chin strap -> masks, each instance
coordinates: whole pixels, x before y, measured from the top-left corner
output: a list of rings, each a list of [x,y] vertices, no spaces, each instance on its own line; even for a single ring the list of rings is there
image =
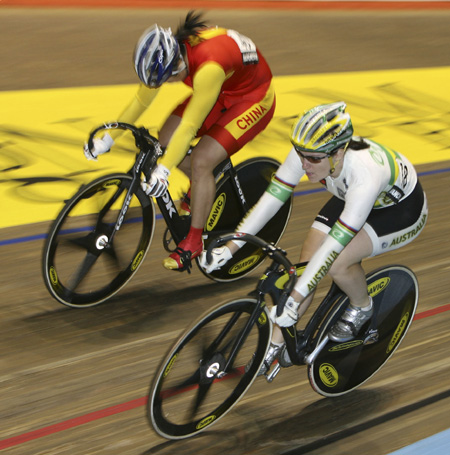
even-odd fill
[[[332,175],[335,171],[337,166],[341,160],[342,159],[339,159],[335,162],[334,163],[332,158],[334,154],[333,152],[333,154],[328,156],[328,158],[330,165],[330,170],[329,174]],[[349,143],[347,143],[343,149],[343,155],[342,155],[343,157],[348,147]]]
[[[331,175],[333,174],[335,170],[335,166],[333,160],[332,161],[332,156],[328,156],[328,160],[330,165],[330,169],[329,174]]]
[[[336,166],[340,161],[341,160],[337,160],[334,164],[332,156],[329,156],[328,158],[330,165],[330,169],[329,174],[331,175],[335,172]]]

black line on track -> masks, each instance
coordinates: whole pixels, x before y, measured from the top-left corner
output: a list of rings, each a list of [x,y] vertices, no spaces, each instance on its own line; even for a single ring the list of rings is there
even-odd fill
[[[442,400],[450,397],[450,389],[429,397],[374,418],[350,428],[347,428],[327,436],[321,439],[281,453],[280,455],[303,455],[318,449],[322,448],[351,436],[386,422],[397,418]]]

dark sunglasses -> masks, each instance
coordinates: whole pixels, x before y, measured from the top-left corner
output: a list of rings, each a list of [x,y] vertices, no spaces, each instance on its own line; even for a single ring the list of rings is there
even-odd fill
[[[317,164],[321,162],[324,159],[328,158],[329,155],[325,155],[321,157],[317,157],[309,156],[304,155],[297,147],[294,147],[298,155],[303,159],[304,159],[313,164]]]

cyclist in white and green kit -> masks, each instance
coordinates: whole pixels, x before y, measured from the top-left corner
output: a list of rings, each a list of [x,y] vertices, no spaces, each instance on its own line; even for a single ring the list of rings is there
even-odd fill
[[[372,299],[368,294],[364,271],[361,264],[362,260],[406,245],[417,237],[425,225],[428,213],[426,197],[413,166],[406,157],[395,151],[370,140],[353,136],[353,126],[344,101],[313,107],[295,120],[289,137],[293,146],[285,161],[280,167],[264,194],[238,227],[236,231],[255,234],[276,214],[305,174],[311,182],[320,182],[333,195],[316,217],[302,247],[300,261],[308,263],[287,302],[282,315],[277,317],[273,307],[271,314],[272,320],[280,327],[291,326],[304,314],[311,302],[317,285],[324,276],[329,274],[334,281],[349,297],[350,305],[331,331],[330,338],[337,343],[352,340],[373,314]],[[205,253],[200,262],[208,273],[223,266],[243,244],[233,240],[223,247],[213,250],[212,262],[207,265]],[[280,352],[284,343],[280,330],[275,330],[262,372],[267,371]]]

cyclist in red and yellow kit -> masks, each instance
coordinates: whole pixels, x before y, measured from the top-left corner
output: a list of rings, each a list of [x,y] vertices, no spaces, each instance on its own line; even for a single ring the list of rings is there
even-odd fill
[[[170,30],[155,25],[145,31],[137,44],[134,56],[135,69],[142,83],[134,99],[121,115],[119,121],[133,123],[153,101],[160,86],[165,82],[182,81],[192,89],[192,95],[172,112],[159,133],[159,140],[166,151],[152,175],[141,185],[148,195],[158,197],[166,192],[169,174],[176,165],[191,178],[190,198],[191,227],[187,236],[164,262],[166,269],[183,270],[190,266],[190,261],[199,255],[203,250],[202,233],[214,199],[215,185],[213,170],[219,163],[236,152],[263,130],[272,119],[275,107],[275,99],[271,71],[267,63],[251,40],[235,31],[217,27],[208,28],[197,13],[190,12],[175,34]],[[96,141],[93,153],[85,152],[87,157],[95,157],[109,150],[113,143],[111,136],[107,135]],[[187,156],[192,140],[200,137],[191,154]]]

